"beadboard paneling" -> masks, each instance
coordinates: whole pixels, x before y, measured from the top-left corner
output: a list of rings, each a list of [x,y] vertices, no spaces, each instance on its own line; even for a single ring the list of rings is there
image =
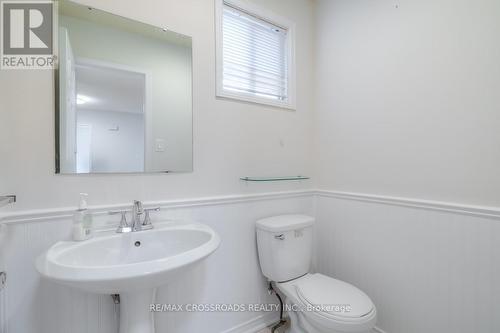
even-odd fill
[[[359,287],[369,295],[377,306],[379,317],[377,326],[390,333],[468,333],[472,332],[495,333],[500,331],[500,225],[496,217],[462,214],[466,207],[459,212],[436,210],[431,207],[402,206],[388,201],[370,202],[360,197],[336,197],[319,193],[316,202],[316,250],[315,267],[320,272],[351,283]]]
[[[500,229],[498,209],[494,207],[477,207],[404,198],[391,198],[361,194],[321,191],[297,192],[215,198],[157,203],[166,208],[155,219],[195,220],[209,225],[220,234],[223,243],[217,252],[183,279],[161,288],[158,293],[158,302],[185,303],[251,303],[274,302],[266,293],[266,284],[259,269],[254,232],[254,221],[261,217],[286,213],[308,213],[317,216],[315,266],[317,271],[350,282],[364,290],[376,303],[379,315],[378,327],[389,333],[467,333],[472,332],[491,333],[500,331],[500,321],[496,315],[500,310]],[[32,212],[3,218],[10,224],[4,227],[0,244],[0,266],[9,272],[8,289],[0,293],[0,333],[105,333],[117,331],[118,309],[108,296],[91,295],[40,280],[33,266],[35,257],[54,242],[69,238],[71,222],[66,209],[60,211]],[[274,320],[271,315],[255,313],[160,313],[156,315],[158,330],[171,332],[248,333]],[[112,228],[117,222],[104,214],[106,207],[95,208],[97,225]]]
[[[275,302],[274,297],[267,295],[267,283],[263,277],[258,263],[254,225],[257,218],[286,213],[298,213],[313,214],[313,196],[306,192],[301,195],[296,193],[292,196],[275,196],[263,195],[261,199],[255,197],[235,200],[215,201],[212,205],[206,202],[202,205],[184,205],[163,210],[155,219],[170,219],[202,222],[210,226],[220,235],[222,242],[218,250],[205,261],[198,265],[185,277],[159,289],[157,302],[162,303],[260,303]],[[34,267],[35,258],[46,249],[56,242],[70,238],[71,219],[63,215],[58,217],[18,221],[3,227],[3,240],[0,249],[5,261],[3,266],[9,275],[7,287],[0,295],[5,303],[5,317],[0,325],[2,333],[117,333],[118,310],[109,296],[88,294],[41,280]],[[268,314],[244,312],[240,313],[156,313],[157,332],[182,333],[192,332],[219,333],[224,331],[239,332],[251,322],[258,326],[272,319]],[[100,224],[106,225],[103,214],[99,214]],[[110,219],[111,224],[118,222]]]

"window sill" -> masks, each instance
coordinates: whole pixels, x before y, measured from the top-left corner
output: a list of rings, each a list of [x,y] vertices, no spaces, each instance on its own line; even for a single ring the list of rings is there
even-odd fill
[[[217,92],[216,96],[220,98],[236,101],[249,103],[267,106],[284,109],[292,111],[296,111],[296,104],[288,101],[284,102],[280,101],[274,101],[269,99],[257,97],[252,96],[244,94],[233,93],[222,90]]]

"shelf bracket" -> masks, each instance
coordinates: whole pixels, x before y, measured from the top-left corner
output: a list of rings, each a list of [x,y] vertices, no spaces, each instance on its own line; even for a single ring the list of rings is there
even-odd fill
[[[14,203],[18,200],[17,199],[16,195],[7,195],[5,196],[0,196],[0,207],[2,207],[12,203]]]

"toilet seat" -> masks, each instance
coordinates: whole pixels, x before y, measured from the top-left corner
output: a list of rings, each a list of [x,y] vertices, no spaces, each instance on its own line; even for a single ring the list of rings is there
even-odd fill
[[[300,278],[287,282],[278,284],[279,289],[295,304],[301,308],[303,316],[313,325],[325,330],[332,329],[347,332],[359,332],[366,328],[371,328],[375,324],[376,318],[376,310],[374,305],[368,296],[363,292],[357,288],[345,282],[331,278],[321,274],[308,274]],[[342,308],[341,306],[350,306],[350,310],[346,307]]]

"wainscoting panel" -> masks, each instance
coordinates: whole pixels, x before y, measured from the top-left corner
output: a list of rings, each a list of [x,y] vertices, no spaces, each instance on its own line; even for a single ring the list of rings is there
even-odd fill
[[[315,270],[351,283],[365,291],[375,301],[379,316],[377,332],[402,333],[500,333],[500,211],[493,207],[472,207],[453,204],[322,191],[295,192],[149,203],[164,208],[156,220],[174,220],[197,221],[209,225],[219,233],[223,242],[217,251],[183,278],[159,289],[157,303],[259,303],[276,302],[267,293],[267,284],[260,271],[257,255],[254,224],[258,218],[285,213],[305,213],[317,216],[315,247]],[[117,333],[119,309],[107,295],[91,295],[41,280],[34,268],[35,258],[55,242],[69,239],[71,224],[69,209],[28,212],[0,217],[0,223],[7,223],[0,231],[0,269],[8,272],[7,288],[0,292],[0,333]],[[181,313],[156,313],[158,332],[181,333],[253,333],[277,318],[268,313]],[[114,228],[118,221],[107,216],[106,210],[123,206],[93,208],[97,228]]]
[[[3,218],[8,224],[2,227],[2,240],[0,244],[1,268],[8,272],[7,288],[0,292],[1,318],[0,333],[117,333],[119,316],[118,307],[114,305],[110,296],[88,294],[42,280],[34,268],[35,258],[57,241],[70,239],[71,220],[68,216],[68,212],[59,210],[54,212],[33,213]],[[190,274],[158,290],[157,302],[181,304],[192,303],[227,303],[234,304],[275,303],[275,298],[267,294],[267,284],[260,271],[257,255],[254,224],[258,218],[285,213],[298,213],[313,214],[313,196],[311,192],[229,198],[186,201],[174,203],[158,203],[166,208],[155,217],[156,221],[165,219],[195,221],[209,225],[220,235],[222,242],[218,250],[205,261],[191,270]],[[201,332],[206,333],[241,332],[244,327],[254,326],[260,328],[271,320],[272,314],[244,312],[232,313],[181,313],[156,313],[157,332],[182,333]],[[105,215],[106,207],[101,207],[96,213],[96,225],[101,228],[114,228],[117,221]]]
[[[498,210],[439,204],[419,201],[386,199],[380,197],[361,195],[347,195],[321,191],[317,193],[316,210],[316,254],[315,266],[317,271],[354,284],[367,293],[377,306],[379,318],[377,326],[390,333],[495,333],[500,332],[500,224]]]

